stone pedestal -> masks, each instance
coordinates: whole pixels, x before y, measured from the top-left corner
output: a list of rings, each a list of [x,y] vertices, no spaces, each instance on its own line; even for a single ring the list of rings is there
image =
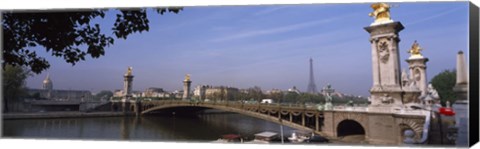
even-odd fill
[[[415,56],[412,56],[405,61],[408,62],[409,65],[410,75],[411,78],[409,78],[410,80],[415,82],[416,87],[418,87],[422,93],[426,93],[427,89],[426,69],[426,63],[428,60],[429,59],[419,55]]]
[[[132,85],[133,79],[134,75],[133,77],[131,70],[131,68],[130,66],[127,72],[124,76],[124,98],[123,96],[121,103],[122,101],[122,110],[124,113],[132,111],[130,109],[131,103],[132,93],[131,95],[132,89]]]
[[[132,86],[133,78],[134,76],[130,74],[126,74],[124,77],[124,95],[127,96],[131,96]]]
[[[136,100],[134,106],[134,111],[136,115],[136,116],[140,116],[142,111],[141,105],[141,101],[140,100]]]
[[[326,110],[332,110],[333,108],[333,104],[330,102],[326,102],[323,109]]]
[[[192,81],[188,80],[184,80],[183,82],[184,86],[183,90],[184,90],[182,98],[182,99],[186,100],[184,99],[190,99],[190,86]]]
[[[333,109],[333,105],[332,102],[333,98],[332,98],[331,94],[335,92],[335,91],[331,86],[329,83],[327,86],[326,86],[322,89],[322,93],[324,93],[326,100],[325,98],[326,104],[325,102],[324,109],[327,110],[331,110]]]

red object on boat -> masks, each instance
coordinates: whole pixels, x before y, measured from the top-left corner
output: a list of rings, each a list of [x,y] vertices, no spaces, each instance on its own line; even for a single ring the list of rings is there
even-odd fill
[[[456,114],[455,113],[452,108],[448,108],[443,107],[439,108],[439,110],[440,114],[448,116],[452,116]]]
[[[226,135],[222,135],[222,138],[225,139],[231,140],[236,139],[242,137],[240,135],[232,134],[228,134]]]

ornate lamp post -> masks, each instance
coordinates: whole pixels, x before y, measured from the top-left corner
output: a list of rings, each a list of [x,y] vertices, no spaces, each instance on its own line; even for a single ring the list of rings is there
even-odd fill
[[[333,88],[332,89],[330,84],[329,83],[327,86],[322,89],[322,93],[323,91],[326,95],[324,108],[322,109],[327,110],[331,110],[333,108],[332,99],[331,92],[332,94],[335,90]]]

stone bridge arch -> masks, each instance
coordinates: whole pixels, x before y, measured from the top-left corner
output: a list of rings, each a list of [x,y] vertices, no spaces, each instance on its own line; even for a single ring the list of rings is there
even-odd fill
[[[354,122],[349,124],[358,123],[363,129],[364,135],[367,136],[369,131],[368,128],[368,115],[356,112],[336,112],[334,115],[334,119],[333,128],[334,128],[333,132],[335,133],[335,137],[339,137],[338,131],[343,131],[338,129],[341,128],[340,124],[345,124],[346,121],[348,123],[349,121]]]
[[[340,122],[337,127],[337,132],[336,132],[338,137],[340,137],[352,135],[365,135],[365,128],[362,127],[361,124],[354,120],[347,119]]]
[[[262,113],[259,113],[262,111],[268,113],[281,113],[277,110],[263,110],[260,108],[242,109],[235,107],[231,107],[222,105],[202,104],[179,103],[178,103],[174,103],[170,104],[167,104],[152,106],[142,110],[141,114],[143,115],[153,111],[171,108],[188,107],[202,108],[209,109],[213,109],[220,110],[228,112],[232,112],[264,120],[272,122],[286,126],[296,129],[309,131],[316,132],[314,129],[303,126],[300,124],[295,123],[287,120],[280,120],[280,118],[276,116],[273,116]]]

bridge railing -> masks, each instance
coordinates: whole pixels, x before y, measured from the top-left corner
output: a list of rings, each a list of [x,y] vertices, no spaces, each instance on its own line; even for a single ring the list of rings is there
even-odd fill
[[[250,103],[239,101],[211,101],[191,100],[155,100],[153,101],[141,101],[145,104],[155,105],[174,104],[184,104],[205,105],[218,105],[230,107],[234,107],[255,106],[269,108],[290,108],[301,109],[312,110],[317,109],[315,105],[296,104],[288,103]]]
[[[341,106],[335,106],[334,105],[333,110],[342,111],[368,111],[368,107],[357,107]]]

